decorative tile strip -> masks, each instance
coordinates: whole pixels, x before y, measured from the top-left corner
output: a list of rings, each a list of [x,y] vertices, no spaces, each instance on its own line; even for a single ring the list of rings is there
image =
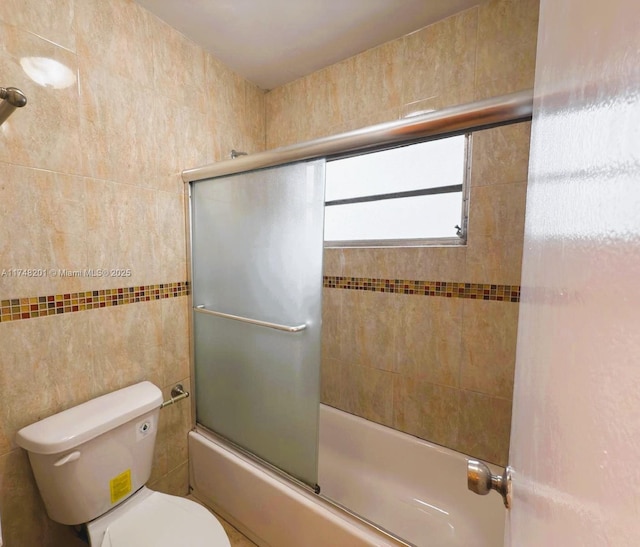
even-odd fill
[[[4,322],[76,312],[87,310],[135,303],[189,295],[190,291],[189,281],[162,284],[98,290],[43,296],[0,300],[0,322]]]
[[[463,283],[440,281],[431,281],[388,279],[362,278],[333,276],[324,276],[322,285],[326,288],[332,288],[401,294],[484,300],[514,302],[520,302],[520,285],[507,285],[472,283]]]

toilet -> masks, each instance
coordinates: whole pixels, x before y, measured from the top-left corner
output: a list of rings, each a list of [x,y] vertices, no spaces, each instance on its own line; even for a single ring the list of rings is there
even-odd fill
[[[162,393],[154,384],[145,381],[94,399],[23,428],[17,434],[17,444],[27,451],[39,490],[50,518],[59,523],[84,527],[91,547],[174,547],[178,545],[193,547],[230,547],[229,541],[220,523],[206,508],[188,499],[152,491],[145,486],[150,476],[157,432]]]

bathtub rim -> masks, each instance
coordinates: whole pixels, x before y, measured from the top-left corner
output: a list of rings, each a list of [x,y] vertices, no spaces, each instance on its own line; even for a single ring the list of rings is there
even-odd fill
[[[338,518],[345,521],[350,525],[382,538],[398,547],[415,547],[415,545],[397,536],[389,531],[353,512],[344,506],[320,494],[315,493],[311,487],[286,473],[218,434],[197,423],[189,434],[199,435],[261,472],[266,474],[272,479],[323,508]],[[255,535],[244,524],[240,522],[222,508],[218,507],[211,507],[224,518],[253,541]],[[197,499],[198,493],[190,483],[190,489]]]

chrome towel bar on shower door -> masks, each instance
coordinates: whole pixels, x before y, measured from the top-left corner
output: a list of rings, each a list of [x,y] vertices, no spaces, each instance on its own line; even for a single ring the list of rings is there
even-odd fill
[[[252,319],[220,312],[205,309],[204,305],[199,305],[194,308],[194,311],[219,317],[234,320],[265,327],[292,333],[300,332],[307,328],[306,324],[295,326],[282,325],[274,323]]]

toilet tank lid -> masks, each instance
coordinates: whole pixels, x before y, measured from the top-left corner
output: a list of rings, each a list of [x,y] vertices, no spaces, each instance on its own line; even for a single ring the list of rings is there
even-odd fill
[[[73,448],[161,406],[162,396],[161,390],[151,382],[145,381],[93,399],[25,427],[18,431],[16,439],[17,444],[28,451],[39,454],[57,454]]]

